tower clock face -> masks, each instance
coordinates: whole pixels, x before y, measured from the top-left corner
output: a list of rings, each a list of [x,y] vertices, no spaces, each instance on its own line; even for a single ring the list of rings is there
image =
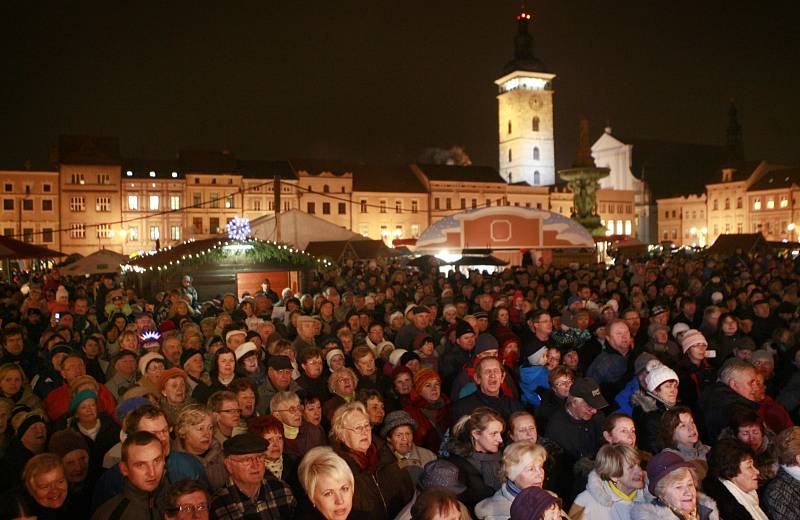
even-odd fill
[[[529,104],[531,108],[537,109],[541,108],[542,104],[542,100],[537,96],[533,96],[529,101]]]

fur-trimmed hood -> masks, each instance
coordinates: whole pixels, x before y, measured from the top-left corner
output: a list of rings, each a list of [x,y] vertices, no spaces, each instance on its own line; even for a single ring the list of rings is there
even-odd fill
[[[658,407],[658,401],[644,390],[640,389],[633,393],[630,399],[631,404],[635,408],[637,407],[642,409],[644,413],[655,411]]]
[[[631,520],[675,520],[679,518],[671,509],[659,501],[655,500],[648,503],[639,503],[634,505],[631,511]],[[702,493],[698,492],[697,497],[699,518],[702,520],[720,520],[719,512],[715,501]]]

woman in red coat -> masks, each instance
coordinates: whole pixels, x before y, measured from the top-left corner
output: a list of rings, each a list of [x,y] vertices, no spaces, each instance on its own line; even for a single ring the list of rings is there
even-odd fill
[[[427,368],[422,368],[414,375],[414,386],[411,404],[404,407],[405,411],[409,413],[417,423],[417,428],[414,434],[414,443],[438,454],[442,439],[450,424],[450,400],[441,393],[441,378],[437,373]]]

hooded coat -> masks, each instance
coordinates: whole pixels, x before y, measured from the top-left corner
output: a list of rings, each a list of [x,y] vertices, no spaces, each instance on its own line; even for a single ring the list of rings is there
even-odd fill
[[[631,510],[630,520],[683,520],[678,515],[661,501],[657,499],[649,502],[634,504]],[[720,520],[720,515],[715,501],[702,493],[697,492],[697,506],[698,518],[701,520]]]
[[[629,520],[631,511],[634,505],[648,503],[653,498],[644,489],[636,493],[635,501],[629,502],[624,500],[612,490],[608,482],[604,480],[593,470],[588,477],[586,489],[577,496],[569,512],[570,520]]]

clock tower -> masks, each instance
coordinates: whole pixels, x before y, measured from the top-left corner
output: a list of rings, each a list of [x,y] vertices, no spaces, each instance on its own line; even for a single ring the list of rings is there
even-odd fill
[[[533,36],[528,32],[532,15],[523,8],[516,19],[518,26],[514,42],[514,58],[505,65],[502,76],[494,82],[499,88],[498,100],[499,132],[499,172],[508,183],[524,181],[531,185],[551,185],[555,183],[553,96],[552,82],[555,77],[534,54]]]

